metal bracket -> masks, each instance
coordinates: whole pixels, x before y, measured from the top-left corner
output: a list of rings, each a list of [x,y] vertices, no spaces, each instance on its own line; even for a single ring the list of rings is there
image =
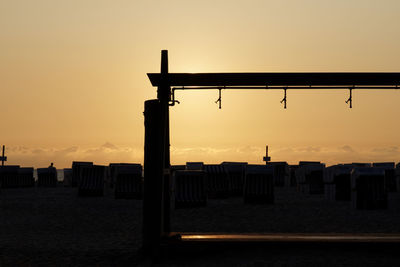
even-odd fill
[[[346,104],[349,103],[349,108],[352,108],[352,92],[353,88],[349,88],[349,97],[345,102]]]
[[[175,100],[175,90],[173,87],[171,91],[172,100],[170,101],[169,106],[174,106],[176,102],[178,104],[179,104],[181,103],[177,100]]]
[[[219,104],[219,109],[221,109],[222,98],[221,97],[221,92],[222,88],[217,89],[219,90],[219,98],[214,102],[217,103]]]
[[[287,88],[284,88],[284,97],[280,102],[280,103],[284,103],[284,109],[288,108],[287,107]]]

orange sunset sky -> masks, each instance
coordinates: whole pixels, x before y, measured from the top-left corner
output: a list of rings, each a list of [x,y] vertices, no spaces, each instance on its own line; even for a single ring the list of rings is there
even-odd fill
[[[42,167],[54,162],[57,168],[70,167],[73,160],[89,160],[99,164],[114,162],[143,162],[144,132],[144,100],[156,98],[156,89],[151,86],[146,73],[160,71],[160,50],[169,49],[169,72],[400,72],[400,33],[399,20],[400,0],[375,0],[229,1],[225,0],[201,1],[123,1],[81,0],[77,1],[35,0],[1,0],[0,5],[0,143],[7,146],[8,164]],[[178,91],[176,95],[181,104],[171,108],[171,163],[176,164],[194,160],[215,163],[223,161],[246,161],[250,163],[262,163],[265,145],[269,144],[272,160],[293,163],[303,160],[319,160],[329,164],[344,162],[400,161],[400,91],[353,91],[353,110],[345,104],[349,91],[288,91],[288,109],[284,110],[281,102],[283,91],[254,91],[223,91],[221,111],[214,102],[218,97],[218,92]]]

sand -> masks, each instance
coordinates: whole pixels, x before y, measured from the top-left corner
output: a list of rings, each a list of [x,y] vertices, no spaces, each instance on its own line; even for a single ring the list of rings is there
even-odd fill
[[[133,266],[150,264],[140,259],[142,211],[142,200],[115,200],[111,190],[107,190],[104,197],[90,198],[77,198],[77,188],[60,187],[53,188],[2,189],[0,193],[0,266]],[[207,207],[175,210],[172,215],[172,231],[211,232],[344,232],[364,233],[373,232],[400,233],[400,212],[395,210],[361,211],[352,209],[349,202],[329,202],[322,196],[310,196],[298,192],[294,189],[276,188],[276,203],[272,205],[244,205],[242,198],[233,198],[222,200],[209,200]],[[389,248],[371,252],[357,248],[290,248],[274,247],[264,248],[250,247],[246,249],[228,249],[208,251],[194,251],[190,253],[170,252],[155,265],[166,266],[185,266],[189,265],[204,266],[230,265],[243,266],[355,266],[361,264],[365,266],[400,266],[400,256]]]
[[[319,232],[366,233],[400,233],[400,212],[395,210],[376,210],[364,211],[352,209],[349,202],[333,202],[325,200],[323,195],[307,195],[298,192],[293,188],[279,188],[275,187],[275,205],[244,205],[242,197],[224,200],[209,201],[208,206],[204,208],[192,209],[179,209],[174,212],[173,222],[174,230],[178,231],[231,232],[287,232],[294,233],[298,232],[315,233]]]
[[[8,266],[22,265],[43,266],[74,266],[78,265],[85,266],[100,263],[104,266],[131,264],[138,260],[136,254],[141,242],[142,201],[120,200],[115,200],[110,192],[105,197],[93,198],[77,198],[77,188],[60,188],[53,188],[3,189],[0,194],[1,201],[0,208],[1,215],[0,226],[1,265]]]

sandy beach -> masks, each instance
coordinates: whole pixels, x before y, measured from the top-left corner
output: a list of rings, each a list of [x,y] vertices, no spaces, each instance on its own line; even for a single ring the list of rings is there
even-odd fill
[[[99,264],[103,266],[134,264],[137,259],[136,254],[141,242],[141,235],[142,201],[120,200],[115,200],[111,192],[107,192],[104,197],[92,198],[77,198],[77,188],[67,188],[61,187],[54,188],[2,189],[1,194],[1,214],[0,227],[1,265],[6,266],[74,266],[79,265],[83,266]]]
[[[112,190],[106,190],[104,197],[82,198],[77,197],[77,188],[60,187],[53,188],[2,189],[0,193],[0,266],[133,266],[150,264],[141,260],[140,255],[142,220],[142,200],[115,200]],[[209,200],[207,207],[175,210],[172,214],[172,231],[203,232],[277,232],[293,233],[297,232],[314,233],[319,232],[332,233],[400,233],[400,212],[395,210],[360,211],[352,209],[349,202],[332,202],[325,200],[322,195],[306,195],[298,192],[293,188],[275,188],[276,200],[274,205],[244,205],[242,197],[217,200]],[[232,265],[241,266],[319,266],[323,265],[334,266],[395,266],[400,264],[400,256],[390,249],[368,251],[358,248],[290,248],[274,247],[264,248],[250,247],[246,249],[228,249],[208,251],[196,250],[189,253],[171,252],[163,257],[156,265],[165,266],[185,266],[189,265],[204,266]]]

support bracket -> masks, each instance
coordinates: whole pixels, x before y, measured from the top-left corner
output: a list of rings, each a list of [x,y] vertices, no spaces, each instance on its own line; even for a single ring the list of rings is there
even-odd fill
[[[217,103],[219,104],[219,109],[221,109],[222,99],[222,95],[221,94],[222,88],[218,88],[219,92],[219,98],[214,102]]]
[[[287,107],[287,88],[284,88],[284,98],[279,102],[282,103],[284,104],[284,109],[288,108]]]
[[[353,88],[349,88],[349,98],[345,101],[346,105],[348,103],[349,104],[349,108],[352,108],[352,92]]]
[[[171,100],[169,104],[169,106],[174,106],[176,102],[178,104],[179,104],[181,103],[177,100],[175,100],[175,90],[176,89],[172,88],[171,93]],[[184,90],[184,87],[183,88]]]

